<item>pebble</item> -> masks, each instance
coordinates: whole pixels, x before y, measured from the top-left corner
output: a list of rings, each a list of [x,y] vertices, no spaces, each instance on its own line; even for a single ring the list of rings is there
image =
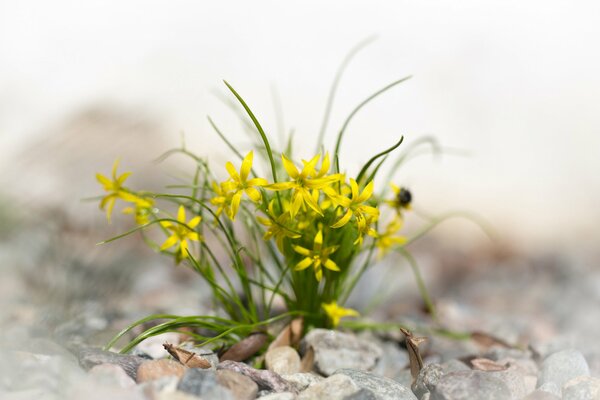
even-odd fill
[[[178,362],[170,359],[162,359],[160,360],[151,360],[143,362],[138,368],[137,373],[137,382],[140,383],[155,380],[167,376],[171,376],[182,377],[185,373],[187,368]]]
[[[454,372],[459,371],[466,371],[470,370],[470,369],[466,364],[459,360],[455,359],[450,359],[440,364],[442,367],[444,373]]]
[[[391,379],[360,370],[346,369],[340,369],[335,372],[334,376],[341,375],[348,376],[357,387],[368,390],[374,393],[377,399],[382,400],[416,400],[416,398],[412,391],[408,388]]]
[[[196,368],[191,368],[186,371],[178,385],[176,390],[207,399],[216,400],[234,400],[233,396],[229,390],[221,386],[220,385],[217,379],[217,375],[215,371]]]
[[[498,400],[512,400],[511,392],[505,383],[497,377],[487,372],[479,371],[456,371],[442,376],[432,389],[431,394],[431,400],[471,400],[475,399]]]
[[[535,389],[536,384],[536,380],[530,380],[526,381],[526,375],[517,365],[510,365],[507,370],[489,372],[492,375],[497,377],[505,383],[514,399],[520,399]]]
[[[315,353],[315,362],[314,366],[317,371],[326,376],[332,375],[337,370],[343,368],[367,370],[373,370],[382,355],[382,349],[371,342],[358,338],[352,334],[323,329],[314,329],[307,334],[303,340],[303,345],[305,349],[309,346],[313,348]]]
[[[522,399],[523,400],[561,400],[561,397],[559,397],[551,393],[537,389],[532,392]]]
[[[552,382],[546,382],[537,388],[537,390],[542,391],[544,391],[552,394],[556,396],[556,397],[560,397],[562,396],[561,389],[556,383]]]
[[[344,398],[344,400],[378,400],[378,397],[371,391],[367,389],[361,388],[356,392]]]
[[[258,391],[258,385],[251,379],[239,373],[229,370],[219,370],[216,372],[218,383],[229,390],[235,400],[251,400],[256,398]]]
[[[341,374],[337,374],[327,378],[320,382],[313,385],[298,395],[297,400],[313,400],[317,399],[338,400],[342,400],[360,390],[360,389],[349,376]]]
[[[137,377],[137,370],[140,364],[148,360],[138,356],[120,354],[93,348],[86,348],[79,351],[78,356],[79,363],[82,368],[88,370],[97,365],[104,364],[115,364],[121,367],[129,376],[135,380]]]
[[[439,364],[427,364],[419,373],[414,383],[411,388],[413,392],[418,399],[421,399],[423,395],[430,392],[440,379],[445,373],[443,366]]]
[[[297,397],[295,393],[289,392],[281,392],[279,393],[274,393],[270,394],[260,397],[261,400],[295,400]]]
[[[540,386],[547,382],[552,382],[556,383],[558,387],[562,387],[564,383],[574,378],[581,376],[590,376],[589,369],[586,360],[578,350],[568,349],[551,354],[543,361],[537,385]]]
[[[225,369],[232,370],[242,374],[250,378],[258,385],[259,389],[268,390],[278,392],[293,391],[293,387],[278,374],[272,371],[255,369],[241,362],[228,360],[221,362],[218,366],[218,370]]]
[[[300,372],[301,366],[301,362],[300,357],[297,351],[291,347],[287,346],[282,346],[268,350],[265,356],[265,362],[267,369],[279,374],[292,374]]]
[[[409,360],[407,351],[399,347],[397,343],[387,341],[389,342],[381,342],[377,343],[382,351],[382,355],[372,372],[392,379],[397,380],[398,374],[406,368],[409,364]]]
[[[100,364],[91,368],[88,373],[95,381],[101,384],[125,388],[135,387],[136,383],[120,366],[113,364]]]
[[[292,385],[296,390],[298,392],[302,391],[311,386],[325,379],[321,376],[313,373],[294,373],[296,374],[282,375],[282,378]]]
[[[171,392],[163,392],[159,393],[153,397],[149,397],[152,399],[159,400],[196,400],[200,399],[197,396],[183,392],[179,391],[175,391]]]
[[[586,376],[581,376],[567,381],[562,388],[562,400],[600,400],[600,379],[598,378]]]

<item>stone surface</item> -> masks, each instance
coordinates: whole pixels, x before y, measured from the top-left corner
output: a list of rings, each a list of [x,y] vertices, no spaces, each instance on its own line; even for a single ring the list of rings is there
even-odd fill
[[[542,391],[544,391],[552,394],[556,396],[557,397],[561,397],[562,395],[561,389],[556,383],[552,382],[546,382],[537,388],[537,390]]]
[[[179,391],[175,391],[171,392],[162,392],[157,394],[153,397],[151,397],[152,399],[159,400],[196,400],[200,399],[197,396],[187,393]]]
[[[219,370],[216,372],[218,383],[229,390],[235,400],[251,400],[256,398],[258,390],[258,385],[251,379],[237,372],[230,370]]]
[[[270,394],[260,397],[261,400],[295,400],[297,397],[295,393],[289,392],[281,392],[279,393],[274,393]]]
[[[144,362],[138,367],[137,374],[137,382],[140,383],[155,380],[167,376],[171,376],[182,377],[185,373],[187,368],[180,363],[170,359],[162,359],[160,360],[149,360]]]
[[[216,372],[211,370],[207,370],[196,368],[188,369],[177,386],[177,390],[183,392],[207,399],[216,400],[235,400],[229,390],[219,385]]]
[[[82,368],[88,370],[97,365],[104,364],[115,364],[119,366],[131,377],[135,380],[137,376],[137,370],[140,364],[148,360],[138,356],[120,354],[101,350],[102,349],[90,348],[80,349],[78,353],[78,360]]]
[[[360,370],[344,369],[340,369],[335,372],[334,376],[339,375],[348,376],[359,388],[369,390],[374,393],[377,399],[384,400],[415,400],[416,398],[412,391],[408,388],[391,379]]]
[[[136,383],[120,366],[113,364],[100,364],[91,368],[88,373],[95,381],[102,384],[115,386],[123,388],[135,387]]]
[[[296,373],[294,374],[286,375],[282,375],[282,378],[292,385],[295,389],[298,392],[302,391],[311,386],[325,379],[321,376],[311,373]]]
[[[281,375],[286,374],[292,374],[300,372],[301,364],[300,356],[296,350],[288,346],[280,346],[267,351],[265,358],[265,364],[268,370],[270,370]]]
[[[268,370],[261,370],[255,369],[243,363],[228,360],[222,362],[218,365],[218,369],[228,369],[242,374],[250,378],[258,385],[259,389],[270,390],[276,392],[294,391],[294,390],[291,384],[284,380],[280,375]]]
[[[510,400],[512,399],[510,390],[503,381],[489,373],[481,371],[456,371],[442,376],[432,389],[431,394],[431,400],[470,400],[475,399],[498,400]]]
[[[405,369],[409,364],[408,354],[405,349],[400,348],[397,343],[388,341],[389,342],[377,342],[377,345],[382,349],[382,355],[372,372],[389,378],[396,379],[399,373]]]
[[[439,364],[427,364],[420,372],[411,388],[416,397],[419,399],[426,393],[428,393],[432,390],[434,386],[445,373],[443,366]]]
[[[565,383],[562,389],[562,400],[600,400],[600,379],[598,378],[585,376],[582,376],[572,379]]]
[[[537,389],[530,393],[525,397],[521,400],[561,400],[561,397],[559,397],[551,393]]]
[[[556,383],[558,387],[562,387],[563,384],[572,379],[581,376],[589,376],[589,369],[586,360],[580,352],[572,349],[568,349],[557,352],[550,355],[543,361],[538,381],[538,387],[547,382],[552,382]]]
[[[338,374],[329,377],[320,382],[313,385],[298,395],[297,400],[304,400],[326,399],[330,400],[343,400],[347,397],[359,391],[360,389],[353,381],[350,377],[342,374]]]
[[[510,391],[512,398],[519,399],[525,396],[535,389],[536,380],[527,382],[525,372],[515,365],[511,365],[505,370],[488,372],[492,375],[498,378],[504,382]]]
[[[444,373],[454,372],[459,371],[466,371],[470,370],[469,366],[466,365],[466,364],[459,360],[455,359],[450,359],[440,364],[442,368]]]
[[[358,338],[354,335],[337,331],[321,329],[314,329],[307,334],[302,342],[305,348],[309,346],[313,348],[315,353],[315,369],[322,374],[326,376],[332,375],[337,370],[343,368],[366,370],[370,370],[374,369],[382,354],[382,350],[378,346],[371,342]]]
[[[356,392],[344,398],[344,400],[378,400],[378,397],[371,391],[367,389],[361,388]]]

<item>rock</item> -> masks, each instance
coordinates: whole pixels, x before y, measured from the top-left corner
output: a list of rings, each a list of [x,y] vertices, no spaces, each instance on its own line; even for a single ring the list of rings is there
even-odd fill
[[[422,396],[420,400],[430,400],[431,394],[429,391],[428,393],[426,393]]]
[[[344,400],[378,400],[378,397],[371,391],[367,389],[362,388],[356,392],[344,398]]]
[[[297,398],[296,394],[295,394],[291,392],[282,392],[278,393],[274,393],[270,394],[260,397],[261,400],[294,400]]]
[[[523,400],[561,400],[561,397],[559,397],[551,393],[537,389],[532,392],[522,399]]]
[[[360,339],[351,334],[331,330],[319,329],[314,329],[305,336],[303,343],[304,348],[311,347],[314,349],[315,363],[315,369],[319,372],[326,376],[333,374],[336,370],[343,368],[366,370],[372,370],[376,365],[382,354],[382,350],[378,346],[371,342]]]
[[[427,364],[420,372],[411,388],[413,392],[418,399],[421,399],[423,395],[430,392],[440,379],[445,373],[443,366],[439,364]]]
[[[258,390],[258,385],[251,379],[239,373],[229,370],[224,369],[216,371],[218,383],[229,390],[235,400],[252,400],[256,398]]]
[[[183,392],[179,391],[175,391],[171,392],[163,392],[159,393],[153,397],[149,397],[156,400],[196,400],[200,399],[197,396]]]
[[[557,352],[550,355],[543,361],[538,381],[538,387],[547,382],[552,382],[556,383],[558,387],[562,387],[563,384],[572,379],[581,376],[590,376],[589,369],[586,361],[582,354],[576,350],[570,349]]]
[[[443,375],[435,385],[431,391],[431,400],[470,400],[475,399],[498,400],[510,400],[512,399],[510,390],[502,380],[488,372],[478,371],[458,371]]]
[[[342,374],[338,374],[329,377],[320,382],[313,385],[304,391],[300,393],[297,399],[300,400],[328,399],[329,400],[343,400],[347,397],[359,391],[360,389],[353,381],[350,377]]]
[[[187,370],[178,385],[177,390],[203,398],[214,400],[234,400],[233,396],[229,390],[219,385],[215,371],[196,368],[192,368]]]
[[[88,370],[97,365],[104,364],[115,364],[121,367],[129,376],[135,380],[137,377],[137,370],[140,364],[146,361],[144,358],[136,356],[119,354],[94,348],[86,348],[79,351],[78,356],[79,363],[82,368]]]
[[[459,371],[466,371],[470,370],[470,369],[466,364],[459,360],[455,359],[450,359],[440,364],[442,368],[444,373],[454,372]]]
[[[177,391],[177,387],[180,381],[180,377],[172,375],[170,376],[166,376],[139,384],[138,386],[142,391],[147,398],[152,399],[160,394],[165,393],[172,393]]]
[[[278,392],[293,391],[293,387],[278,374],[271,371],[255,369],[243,363],[228,360],[221,362],[218,366],[218,370],[226,369],[234,371],[246,376],[253,380],[257,384],[259,388]]]
[[[542,391],[544,391],[552,394],[556,396],[557,397],[562,397],[561,387],[560,389],[557,384],[553,382],[546,382],[537,388],[537,390]]]
[[[526,375],[517,365],[510,365],[506,370],[489,372],[490,374],[498,378],[504,382],[510,391],[512,398],[520,399],[535,389],[535,381],[530,381],[528,384],[525,379]]]
[[[391,379],[360,370],[344,369],[340,369],[335,372],[334,376],[341,375],[348,376],[358,388],[370,390],[374,394],[378,400],[416,400],[415,396],[410,389]]]
[[[405,350],[400,348],[396,343],[390,342],[383,342],[378,344],[382,350],[382,355],[372,372],[389,378],[396,379],[399,373],[405,369],[409,364],[408,354]]]
[[[570,380],[563,385],[562,390],[562,400],[600,400],[600,379],[598,378],[585,376],[581,376]]]
[[[282,378],[292,385],[298,393],[313,385],[323,380],[324,378],[320,376],[313,373],[296,373],[294,374],[286,375],[282,375]]]
[[[187,368],[178,362],[170,359],[162,359],[160,360],[149,360],[144,362],[138,367],[137,374],[137,382],[140,383],[155,380],[167,376],[171,376],[182,377],[185,373]]]
[[[115,386],[123,388],[128,388],[136,386],[136,382],[119,366],[114,364],[100,364],[91,368],[88,373],[96,382],[107,385]]]
[[[288,346],[280,346],[267,351],[265,358],[265,362],[267,369],[279,374],[294,374],[300,372],[301,362],[300,357],[296,350]]]

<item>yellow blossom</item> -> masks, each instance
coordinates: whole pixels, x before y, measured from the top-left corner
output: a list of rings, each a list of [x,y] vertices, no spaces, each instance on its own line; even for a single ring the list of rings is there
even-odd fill
[[[297,239],[301,237],[301,235],[296,233],[287,227],[291,218],[289,212],[283,212],[277,218],[275,215],[274,204],[273,200],[269,205],[269,214],[270,218],[257,217],[257,220],[262,224],[268,227],[268,229],[263,236],[264,240],[269,240],[274,237],[278,248],[283,254],[283,241],[286,237],[292,239]]]
[[[354,179],[350,179],[351,193],[351,197],[338,196],[336,200],[338,204],[347,209],[345,213],[331,228],[339,228],[345,225],[349,222],[353,215],[356,217],[358,227],[360,231],[364,230],[367,225],[368,216],[376,219],[379,215],[379,211],[377,208],[363,204],[372,196],[374,183],[370,181],[359,195],[359,190],[358,185]]]
[[[316,165],[320,158],[320,154],[307,161],[303,160],[303,167],[300,172],[292,161],[282,154],[282,161],[284,168],[292,180],[287,182],[278,183],[267,186],[267,189],[278,191],[283,190],[293,189],[293,193],[291,203],[289,210],[291,217],[294,218],[302,206],[306,205],[318,214],[322,216],[323,214],[317,202],[311,194],[311,190],[317,190],[322,189],[342,179],[342,174],[325,175],[329,169],[329,157],[326,155],[322,162],[320,170],[316,172]]]
[[[329,258],[340,246],[332,246],[323,248],[323,235],[321,230],[319,230],[314,239],[312,250],[296,245],[292,246],[295,252],[296,252],[306,257],[295,266],[295,271],[303,270],[311,266],[314,268],[316,280],[320,282],[323,274],[322,270],[322,266],[332,271],[340,271],[340,270],[336,263]]]
[[[267,180],[263,178],[258,178],[248,179],[248,177],[252,168],[253,158],[253,151],[250,151],[243,160],[240,168],[239,175],[231,162],[226,162],[226,168],[230,176],[229,180],[223,183],[223,188],[227,191],[234,191],[231,201],[231,219],[234,219],[239,207],[243,193],[244,193],[253,201],[258,203],[261,199],[261,192],[255,187],[261,187],[268,184]]]
[[[372,229],[371,225],[374,221],[376,218],[372,216],[367,216],[366,219],[365,224],[361,224],[359,227],[358,232],[358,237],[355,241],[354,244],[360,246],[362,246],[363,241],[364,237],[365,234],[370,236],[373,237],[377,237],[377,232],[373,227]]]
[[[325,311],[328,317],[331,321],[334,328],[338,326],[341,318],[348,317],[356,317],[360,315],[356,310],[348,308],[344,308],[337,305],[337,302],[333,301],[330,303],[323,303],[322,307]]]
[[[403,220],[400,218],[396,218],[390,222],[383,233],[377,235],[376,246],[379,248],[378,257],[381,258],[387,254],[394,246],[401,245],[405,244],[407,240],[405,236],[397,236],[396,233],[402,228],[403,224]]]
[[[125,190],[123,186],[124,182],[131,174],[131,172],[126,172],[119,176],[117,176],[117,170],[119,163],[119,158],[113,164],[111,176],[112,180],[99,173],[96,174],[96,178],[99,183],[103,185],[104,189],[108,194],[102,198],[100,205],[101,210],[106,208],[107,219],[110,223],[112,212],[116,199],[120,198],[126,201],[134,201],[136,197]]]
[[[135,200],[133,200],[134,206],[127,207],[121,211],[125,214],[130,214],[134,215],[137,224],[141,225],[148,224],[150,215],[153,213],[153,208],[154,202],[152,199],[135,196]]]
[[[210,200],[210,203],[218,207],[215,213],[218,217],[224,212],[229,218],[233,220],[233,216],[231,206],[231,204],[234,193],[230,191],[226,191],[223,184],[219,185],[217,182],[213,182],[212,185],[213,192],[217,195]]]
[[[199,216],[193,217],[190,221],[186,223],[186,215],[184,207],[180,206],[178,210],[177,219],[178,223],[173,223],[169,221],[161,221],[161,225],[172,232],[172,235],[167,238],[160,248],[161,250],[165,250],[175,245],[179,245],[176,250],[178,259],[187,257],[188,240],[195,241],[199,241],[203,239],[198,233],[193,230],[201,221],[201,217]]]

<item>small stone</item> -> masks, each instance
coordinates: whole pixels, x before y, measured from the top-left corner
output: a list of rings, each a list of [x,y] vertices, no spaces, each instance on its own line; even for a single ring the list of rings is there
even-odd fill
[[[557,397],[562,397],[561,388],[559,388],[557,384],[553,382],[550,381],[543,384],[537,388],[537,390],[542,391],[544,391],[552,394],[556,396]]]
[[[217,376],[217,380],[220,385],[228,389],[229,389],[235,400],[251,400],[256,398],[258,390],[258,385],[251,379],[239,373],[229,370],[220,370],[216,372]]]
[[[467,371],[471,369],[466,365],[466,364],[459,360],[455,359],[450,359],[440,364],[442,368],[444,373],[454,372],[459,371]]]
[[[313,373],[294,373],[296,374],[282,375],[282,378],[292,385],[298,393],[313,385],[325,379],[321,376],[317,375]]]
[[[288,346],[280,346],[267,351],[265,358],[265,362],[267,369],[282,375],[285,374],[292,374],[300,372],[301,362],[300,357],[296,350]]]
[[[119,365],[129,376],[135,380],[137,376],[137,370],[140,364],[148,360],[141,357],[136,356],[119,354],[94,348],[86,348],[79,351],[78,356],[80,366],[86,370],[88,370],[97,365],[106,363]]]
[[[272,371],[255,369],[243,363],[228,360],[221,362],[218,366],[218,370],[227,369],[240,373],[250,378],[257,384],[259,388],[278,392],[293,391],[293,387],[278,374]]]
[[[138,368],[137,375],[137,382],[140,383],[155,380],[167,376],[173,376],[182,377],[185,373],[187,368],[180,363],[170,359],[162,359],[160,360],[151,360],[143,362]]]
[[[262,400],[294,400],[297,398],[296,394],[295,394],[291,392],[279,392],[281,393],[276,393],[268,394],[259,398]]]
[[[362,388],[356,392],[344,398],[344,400],[379,400],[377,396],[371,391],[367,389]]]
[[[184,392],[178,391],[174,391],[172,392],[163,392],[159,393],[153,397],[151,397],[152,399],[161,400],[198,400],[198,397]]]
[[[421,399],[423,395],[430,392],[444,374],[444,369],[442,365],[438,364],[428,364],[420,371],[414,383],[411,388],[413,392],[418,399]]]
[[[345,369],[341,369],[336,371],[334,376],[341,375],[348,376],[359,388],[369,390],[374,393],[377,399],[382,400],[416,400],[416,398],[412,391],[408,388],[391,379],[360,370]]]
[[[370,370],[374,369],[382,354],[382,350],[378,346],[371,342],[358,338],[354,335],[337,331],[321,329],[313,329],[304,337],[303,344],[305,348],[310,346],[314,349],[315,363],[315,369],[322,374],[326,376],[332,375],[337,370],[343,368],[366,370]]]
[[[562,387],[567,381],[580,376],[590,376],[589,369],[586,361],[582,354],[576,350],[570,349],[557,352],[550,355],[543,361],[538,381],[538,387],[547,382],[552,382],[556,383],[558,387]]]
[[[561,398],[555,395],[548,392],[537,389],[530,393],[525,397],[521,400],[561,400]]]
[[[164,376],[164,377],[142,383],[138,385],[146,397],[151,399],[155,397],[158,393],[169,393],[177,391],[177,388],[180,378],[176,376]]]
[[[478,371],[458,371],[443,375],[435,385],[431,392],[430,400],[470,400],[475,399],[498,400],[510,400],[512,399],[510,390],[502,380],[488,372]]]
[[[113,364],[100,364],[91,368],[88,373],[94,380],[102,384],[103,384],[125,388],[135,387],[136,383],[120,366]]]
[[[535,381],[528,384],[525,379],[526,376],[518,366],[514,365],[510,365],[506,370],[489,372],[490,374],[498,378],[504,382],[510,391],[512,398],[519,399],[523,397],[535,389]]]
[[[585,376],[582,376],[572,379],[565,383],[562,389],[562,400],[600,400],[600,379],[598,378]]]
[[[422,396],[420,400],[430,400],[431,394],[432,393],[427,392],[429,393],[426,393]]]
[[[360,390],[360,389],[349,376],[338,374],[329,377],[300,393],[297,399],[300,400],[328,399],[329,400],[342,400]]]
[[[389,342],[378,343],[382,350],[382,355],[372,372],[396,380],[399,372],[404,370],[409,364],[409,360],[407,351],[399,347],[397,343]]]
[[[197,396],[202,398],[214,400],[233,400],[233,396],[229,390],[219,385],[215,371],[196,368],[192,368],[187,370],[178,385],[177,390]]]

